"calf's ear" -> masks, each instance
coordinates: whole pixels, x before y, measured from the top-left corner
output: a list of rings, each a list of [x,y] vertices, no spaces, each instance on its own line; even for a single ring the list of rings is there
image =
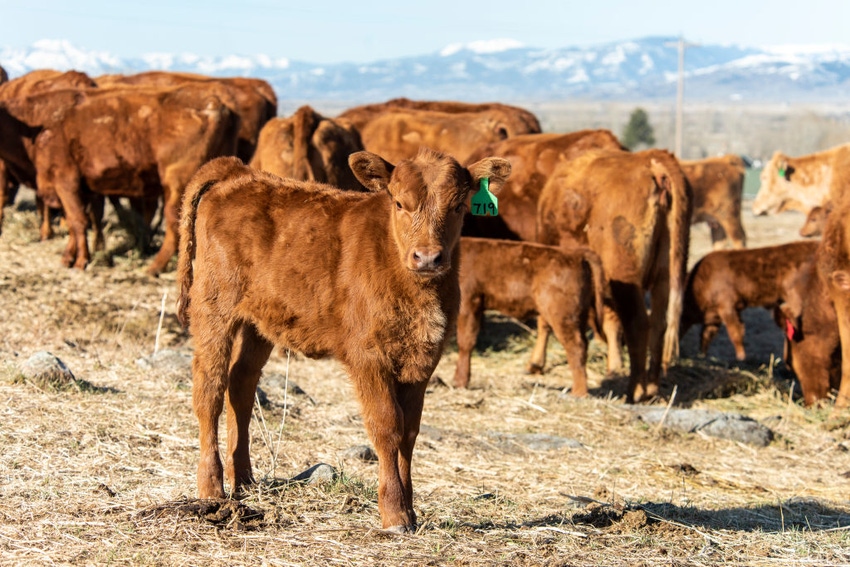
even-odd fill
[[[389,183],[394,166],[376,154],[366,151],[359,151],[351,154],[348,159],[349,166],[359,182],[371,192],[387,191]]]
[[[473,192],[476,191],[480,180],[484,178],[489,178],[489,191],[497,195],[510,176],[511,170],[511,164],[507,159],[492,157],[480,160],[474,163],[467,168],[473,179]]]

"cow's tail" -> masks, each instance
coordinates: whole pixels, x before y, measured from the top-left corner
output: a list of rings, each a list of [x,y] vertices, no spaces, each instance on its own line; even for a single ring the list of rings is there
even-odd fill
[[[662,369],[665,374],[669,366],[679,353],[679,327],[682,314],[689,244],[690,222],[692,211],[692,191],[678,163],[673,155],[665,151],[659,151],[656,155],[658,159],[651,159],[651,167],[657,185],[666,205],[667,213],[666,218],[669,235],[669,289],[662,357]]]
[[[297,110],[293,117],[293,165],[292,177],[299,180],[316,181],[310,162],[310,142],[321,120],[321,116],[314,111],[310,106],[304,105]]]
[[[189,311],[190,293],[194,276],[193,262],[195,258],[196,247],[195,230],[198,206],[203,195],[235,168],[243,166],[242,161],[235,157],[221,157],[208,162],[195,173],[185,188],[181,210],[179,248],[177,275],[179,294],[176,308],[178,320],[185,329],[189,323]]]
[[[594,332],[598,335],[600,340],[607,341],[603,328],[603,312],[605,304],[611,304],[611,297],[607,279],[605,275],[601,260],[597,253],[588,248],[584,252],[584,261],[590,269],[593,287],[595,316],[594,323],[595,327]]]

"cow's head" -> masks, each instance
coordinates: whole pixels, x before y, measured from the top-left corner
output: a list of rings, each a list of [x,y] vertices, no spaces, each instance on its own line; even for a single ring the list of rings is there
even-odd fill
[[[769,163],[765,166],[760,175],[760,187],[752,206],[754,214],[759,215],[771,214],[796,207],[789,206],[795,198],[794,185],[792,178],[796,168],[790,163],[788,157],[779,152],[775,152]]]
[[[452,255],[459,242],[461,228],[470,192],[477,189],[481,178],[490,178],[490,190],[497,193],[510,175],[510,162],[500,158],[485,158],[464,169],[453,157],[429,150],[422,150],[414,159],[404,160],[395,166],[376,155],[365,151],[352,154],[349,158],[351,169],[360,182],[371,191],[386,191],[388,196],[391,232],[403,266],[420,276],[431,277],[442,275],[449,271],[452,264]]]

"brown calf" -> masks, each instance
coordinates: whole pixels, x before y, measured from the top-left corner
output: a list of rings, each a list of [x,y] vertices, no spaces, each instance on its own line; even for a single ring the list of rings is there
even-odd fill
[[[783,298],[783,290],[788,287],[804,262],[813,258],[818,246],[817,242],[801,241],[775,246],[742,250],[719,250],[711,252],[697,262],[690,272],[685,293],[681,327],[681,336],[694,324],[702,324],[700,349],[702,354],[706,354],[709,345],[719,330],[721,323],[725,325],[738,360],[745,360],[746,356],[744,345],[744,326],[740,318],[741,311],[746,308],[759,306],[771,309],[775,308]]]
[[[456,387],[467,388],[470,376],[470,355],[476,341],[485,308],[495,310],[520,319],[538,314],[538,339],[528,367],[529,373],[543,373],[547,345],[549,333],[553,331],[565,350],[573,375],[572,395],[579,397],[587,395],[586,359],[588,318],[593,313],[596,329],[601,329],[603,300],[607,287],[599,257],[588,248],[568,251],[538,244],[491,239],[464,237],[461,241],[461,273],[460,278],[461,302],[457,333],[459,355],[454,381]]]
[[[349,157],[353,172],[370,193],[345,191],[318,184],[285,179],[247,167],[234,157],[213,160],[199,170],[187,188],[183,206],[178,274],[181,292],[177,312],[184,325],[188,319],[196,344],[193,365],[193,403],[200,429],[199,495],[203,498],[224,497],[224,476],[234,491],[253,481],[248,431],[257,382],[274,345],[295,349],[309,356],[333,355],[347,368],[360,401],[365,425],[379,457],[378,503],[384,528],[403,531],[415,527],[410,469],[427,383],[442,353],[447,335],[456,323],[460,293],[458,283],[460,232],[468,195],[482,178],[490,178],[490,186],[498,191],[510,172],[508,161],[489,157],[465,169],[449,156],[425,151],[394,166],[373,153],[359,152]],[[218,418],[227,403],[227,460],[223,468],[218,452]]]

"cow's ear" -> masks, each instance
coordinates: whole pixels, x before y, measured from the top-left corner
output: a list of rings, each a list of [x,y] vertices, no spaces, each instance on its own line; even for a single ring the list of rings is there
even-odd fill
[[[359,151],[351,154],[348,159],[349,166],[359,182],[371,192],[378,192],[388,190],[389,182],[394,166],[376,154],[366,151]]]
[[[476,162],[469,166],[468,170],[473,179],[473,188],[477,188],[480,180],[484,178],[489,178],[489,189],[493,194],[498,194],[510,176],[511,170],[511,164],[507,159],[491,157]]]
[[[839,270],[832,273],[831,275],[834,285],[842,291],[845,292],[850,291],[850,273],[844,270]]]

